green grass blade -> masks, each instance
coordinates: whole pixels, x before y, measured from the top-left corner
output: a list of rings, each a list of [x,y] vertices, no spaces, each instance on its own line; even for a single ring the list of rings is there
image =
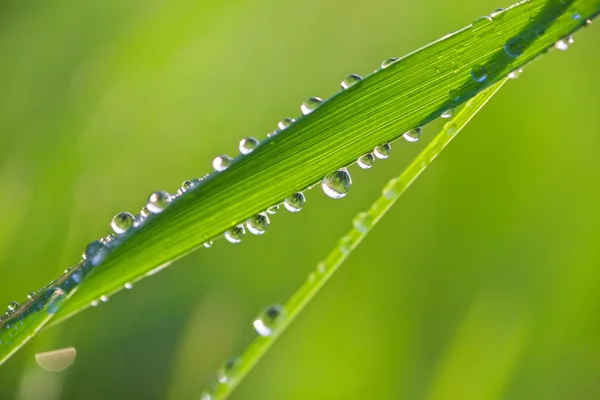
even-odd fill
[[[283,308],[284,313],[280,323],[274,328],[269,336],[260,336],[256,337],[232,366],[231,370],[224,382],[218,382],[213,392],[208,392],[200,399],[220,400],[227,398],[280,336],[338,269],[342,264],[398,199],[438,155],[481,109],[502,86],[507,80],[501,80],[472,99],[466,105],[452,120],[445,124],[442,130],[438,134],[417,156],[399,177],[391,179],[384,187],[382,195],[374,202],[369,210],[358,214],[353,221],[353,228],[341,239],[339,243],[309,276],[305,282],[291,297]]]
[[[122,289],[126,283],[141,279],[237,224],[313,184],[332,171],[350,164],[376,146],[396,139],[404,132],[434,120],[446,110],[458,106],[542,54],[558,40],[567,36],[583,26],[599,12],[598,0],[533,0],[513,6],[491,19],[485,19],[441,39],[370,75],[360,82],[329,99],[308,116],[300,117],[293,125],[263,142],[250,156],[237,157],[224,173],[213,173],[191,190],[171,203],[163,213],[150,216],[139,226],[116,238],[91,259],[83,260],[70,271],[38,292],[31,300],[24,302],[18,310],[8,313],[0,320],[0,364],[49,319],[36,317],[49,297],[59,288],[69,297],[52,318],[57,322],[84,309],[102,296],[110,295]],[[518,38],[509,55],[504,49],[508,39]],[[475,66],[479,80],[474,80],[471,71]]]

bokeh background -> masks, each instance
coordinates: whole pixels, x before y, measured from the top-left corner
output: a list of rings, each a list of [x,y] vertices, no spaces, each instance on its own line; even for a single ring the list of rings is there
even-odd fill
[[[600,399],[600,141],[598,117],[600,77],[599,26],[580,31],[568,52],[551,52],[527,68],[519,79],[509,82],[397,204],[234,393],[234,399]],[[403,55],[504,5],[495,0],[417,1],[131,0],[0,1],[0,303],[20,300],[77,261],[86,243],[109,232],[109,220],[117,211],[138,211],[151,190],[175,190],[182,180],[206,174],[216,153],[236,154],[238,139],[249,135],[263,138],[282,117],[299,115],[299,102],[310,96],[331,96],[346,73],[368,74],[385,58]],[[348,229],[353,215],[371,205],[386,180],[398,174],[440,125],[426,126],[421,143],[394,143],[393,156],[368,171],[352,170],[354,184],[348,197],[334,202],[318,191],[308,192],[306,208],[299,214],[277,213],[266,236],[245,238],[239,246],[220,241],[211,249],[198,251],[134,288],[40,335],[0,368],[0,399],[196,399],[225,359],[240,352],[255,335],[250,322],[265,305],[285,301]],[[75,363],[61,374],[42,371],[34,362],[35,352],[70,346],[78,348]]]

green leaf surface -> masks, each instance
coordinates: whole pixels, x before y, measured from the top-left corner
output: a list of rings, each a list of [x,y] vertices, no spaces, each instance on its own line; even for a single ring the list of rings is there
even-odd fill
[[[537,0],[523,2],[489,18],[478,19],[474,24],[451,34],[375,72],[356,84],[329,99],[309,115],[298,118],[290,127],[263,141],[251,155],[237,157],[226,171],[212,174],[170,204],[162,213],[150,216],[139,226],[116,238],[94,256],[82,261],[60,278],[44,288],[15,311],[6,314],[0,321],[0,364],[51,319],[40,317],[57,288],[66,294],[52,319],[57,322],[84,309],[99,298],[120,291],[127,282],[136,281],[154,272],[237,224],[321,180],[326,174],[351,163],[380,144],[393,141],[407,131],[436,119],[447,109],[454,108],[544,53],[558,41],[574,32],[596,16],[600,9],[600,3],[595,0]]]

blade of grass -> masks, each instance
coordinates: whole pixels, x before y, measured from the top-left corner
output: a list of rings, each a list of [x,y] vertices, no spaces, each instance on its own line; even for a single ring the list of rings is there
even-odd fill
[[[420,175],[427,167],[494,95],[507,80],[503,79],[469,101],[465,106],[452,120],[445,124],[442,130],[438,134],[417,156],[399,177],[391,179],[384,187],[382,195],[375,201],[367,212],[358,213],[353,222],[353,227],[309,276],[305,283],[295,292],[284,306],[281,321],[273,328],[268,336],[259,336],[254,339],[231,369],[224,382],[218,382],[214,392],[205,392],[201,398],[203,400],[219,400],[226,399],[241,382],[278,338],[300,313],[374,227],[407,189]]]
[[[314,112],[300,118],[288,128],[263,141],[251,155],[237,157],[225,172],[211,174],[175,200],[162,213],[153,215],[106,245],[93,257],[86,259],[11,312],[0,319],[0,364],[51,319],[37,315],[57,288],[71,297],[55,312],[54,324],[88,307],[92,302],[121,290],[126,284],[149,275],[250,217],[280,202],[292,193],[303,190],[329,173],[354,161],[380,144],[392,141],[407,131],[435,119],[448,109],[456,107],[542,54],[558,40],[586,25],[586,19],[594,18],[600,11],[596,0],[533,0],[520,3],[491,18],[479,19],[472,25],[451,34],[381,69],[324,102]],[[505,43],[517,37],[517,47],[505,52]],[[581,17],[573,19],[575,11]]]

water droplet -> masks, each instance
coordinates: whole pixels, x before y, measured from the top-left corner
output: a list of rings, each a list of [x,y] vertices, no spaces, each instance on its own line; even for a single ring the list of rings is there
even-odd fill
[[[394,62],[398,61],[398,58],[391,58],[384,60],[381,64],[381,68],[384,69],[388,67],[394,63]]]
[[[64,274],[68,274],[72,269],[73,268],[69,267],[64,270]]]
[[[473,80],[477,82],[481,82],[484,81],[487,77],[487,70],[484,66],[478,65],[477,65],[472,68],[470,73]]]
[[[64,370],[73,364],[76,356],[76,351],[74,347],[68,347],[70,348],[65,348],[36,354],[35,357],[37,364],[44,370],[52,372],[56,372]]]
[[[101,301],[105,303],[109,301],[109,300],[108,296],[104,295],[103,294],[100,298],[100,302]]]
[[[295,119],[287,117],[283,119],[278,123],[278,129],[283,130],[284,130],[290,126],[295,122]],[[314,98],[312,99],[317,99],[318,98]],[[311,100],[311,99],[307,100],[307,101]]]
[[[512,58],[515,58],[521,55],[525,50],[527,46],[527,42],[521,37],[516,36],[510,39],[505,43],[504,50],[507,55]]]
[[[18,302],[14,301],[13,301],[8,304],[8,311],[12,312],[16,310],[19,306]]]
[[[163,211],[168,205],[170,200],[170,196],[167,192],[163,191],[156,191],[149,196],[148,201],[146,205],[147,210],[154,214],[159,213]]]
[[[307,115],[314,111],[315,109],[319,107],[323,100],[317,97],[312,97],[308,99],[301,105],[301,111],[303,115]]]
[[[219,155],[213,159],[212,165],[214,170],[217,172],[221,172],[226,170],[231,164],[233,160],[229,157],[225,155]]]
[[[140,216],[143,218],[147,218],[151,213],[149,209],[145,206],[141,209],[140,214]]]
[[[400,181],[398,178],[394,178],[387,182],[382,191],[382,194],[385,198],[390,200],[398,198],[400,196],[401,192],[399,185],[400,185]]]
[[[331,198],[338,199],[346,196],[352,183],[351,177],[346,169],[340,169],[333,172],[324,177],[322,181],[322,187],[325,194]]]
[[[374,155],[379,159],[384,159],[388,158],[391,152],[391,145],[388,143],[386,143],[376,147],[374,150]]]
[[[285,311],[282,305],[272,305],[265,309],[255,320],[253,324],[258,334],[265,337],[272,335],[274,331],[283,321],[285,317]]]
[[[445,131],[447,135],[454,135],[456,132],[457,134],[457,127],[455,123],[451,121],[445,124],[443,128]]]
[[[219,383],[226,384],[231,384],[233,381],[241,365],[241,357],[232,357],[227,360],[222,367],[218,370],[217,375],[217,379]]]
[[[517,79],[523,71],[522,69],[518,69],[509,73],[508,76],[509,79]]]
[[[66,294],[63,290],[59,288],[54,288],[52,294],[48,300],[46,304],[46,314],[55,314],[58,310],[66,298]]]
[[[86,248],[82,256],[83,259],[91,259],[102,249],[104,245],[98,240],[89,243]]]
[[[449,91],[449,98],[454,101],[459,99],[460,97],[460,93],[457,89],[453,89]]]
[[[200,400],[213,400],[214,398],[213,394],[211,391],[207,390],[203,390],[200,397]]]
[[[341,85],[342,89],[346,89],[361,81],[362,77],[356,74],[351,74],[342,80]]]
[[[259,213],[248,220],[246,225],[249,232],[255,235],[261,235],[265,233],[268,227],[270,222],[268,217],[266,213]]]
[[[90,306],[95,307],[97,307],[99,303],[97,300],[94,300],[90,302]]]
[[[493,10],[490,16],[492,19],[499,20],[501,19],[506,15],[503,13],[504,9],[502,8],[498,8],[494,10]]]
[[[123,234],[133,225],[134,217],[133,215],[127,212],[120,212],[114,216],[111,222],[111,226],[113,230],[116,234]]]
[[[291,212],[299,212],[303,207],[305,203],[305,197],[303,193],[301,192],[297,192],[286,198],[284,202],[284,205],[287,210]]]
[[[237,225],[231,229],[226,231],[224,235],[227,241],[231,243],[240,243],[245,233],[245,229],[244,229],[243,225]]]
[[[560,40],[556,42],[554,47],[558,50],[563,51],[567,50],[569,46],[568,47],[568,43],[564,40]]]
[[[441,114],[441,118],[446,119],[451,118],[453,114],[453,109],[448,109],[450,110],[447,110]]]
[[[571,16],[573,20],[579,20],[581,17],[582,16],[578,13],[573,13],[575,14],[571,14],[573,15]]]
[[[194,182],[190,180],[185,180],[187,181],[182,182],[181,189],[182,187],[183,191],[186,191],[194,187],[195,186]]]
[[[211,248],[213,244],[213,242],[214,241],[210,240],[206,242],[204,242],[203,246],[206,248]]]
[[[35,292],[30,292],[28,295],[28,299],[31,300],[33,300],[35,298],[36,294]]]
[[[493,27],[492,21],[493,21],[491,17],[487,16],[483,16],[478,18],[473,22],[472,26],[472,30],[476,36],[480,38],[487,34]]]
[[[134,289],[133,288],[133,284],[130,282],[128,282],[124,284],[124,288],[128,290]]]
[[[350,237],[349,236],[345,236],[340,239],[340,240],[338,244],[338,247],[341,253],[346,254],[350,253],[352,249],[352,242]]]
[[[363,169],[370,169],[373,165],[375,160],[375,156],[371,153],[367,153],[359,158],[357,161],[358,166]]]
[[[355,216],[353,220],[353,226],[355,230],[361,233],[365,233],[366,232],[372,227],[373,223],[373,219],[371,215],[366,212],[362,212]]]
[[[403,134],[403,137],[406,141],[411,142],[416,142],[419,140],[421,135],[422,130],[421,126],[416,128]]]
[[[245,155],[249,154],[259,145],[259,141],[256,139],[252,137],[248,137],[243,139],[239,142],[239,150],[241,154]]]
[[[266,212],[269,214],[276,214],[280,206],[279,205],[275,205],[270,207],[269,207]]]

